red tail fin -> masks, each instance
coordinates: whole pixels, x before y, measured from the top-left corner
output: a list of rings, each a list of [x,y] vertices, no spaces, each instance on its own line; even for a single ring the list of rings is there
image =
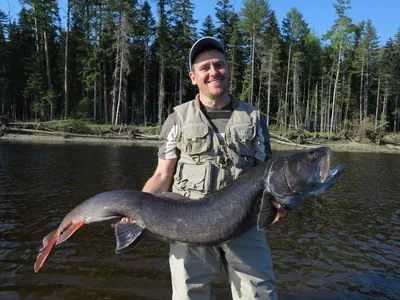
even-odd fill
[[[73,223],[69,226],[67,230],[65,230],[57,240],[56,245],[60,244],[66,240],[76,231],[82,226],[86,223],[84,221],[80,221],[76,223]]]
[[[43,246],[39,251],[36,261],[34,265],[34,269],[35,273],[39,271],[39,270],[42,266],[47,258],[51,250],[55,244],[57,240],[60,235],[60,233],[57,229],[44,237],[43,242]]]
[[[58,229],[45,236],[43,240],[43,247],[39,251],[36,261],[34,265],[34,269],[35,273],[38,272],[46,260],[51,250],[55,244],[59,244],[63,242],[69,238],[75,231],[85,224],[83,220],[76,223],[73,223],[60,235],[62,229]]]

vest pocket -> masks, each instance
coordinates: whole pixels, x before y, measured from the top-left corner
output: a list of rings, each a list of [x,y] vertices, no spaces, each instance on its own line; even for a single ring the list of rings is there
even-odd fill
[[[177,190],[184,191],[185,196],[190,197],[191,190],[192,191],[200,192],[202,194],[210,193],[211,171],[212,166],[210,164],[202,165],[178,163],[177,170],[174,177],[174,186]]]
[[[231,127],[232,134],[233,140],[233,146],[235,147],[238,154],[244,156],[255,156],[255,145],[254,140],[256,133],[255,126],[250,124],[246,125],[235,125]]]
[[[210,149],[211,145],[211,139],[208,126],[202,123],[192,123],[186,125],[182,128],[183,146],[183,150],[190,155],[195,155],[200,154],[206,152]]]

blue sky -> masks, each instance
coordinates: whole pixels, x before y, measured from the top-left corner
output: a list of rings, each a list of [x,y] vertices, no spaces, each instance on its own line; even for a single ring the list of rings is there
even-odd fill
[[[394,36],[398,28],[400,28],[400,18],[398,17],[400,10],[400,0],[352,0],[349,15],[355,24],[363,20],[371,19],[373,24],[377,30],[381,43],[385,43],[389,38]],[[269,0],[270,7],[276,12],[280,24],[287,13],[292,7],[296,7],[303,15],[304,19],[312,30],[319,36],[323,35],[332,25],[336,17],[334,9],[332,5],[337,0]],[[217,0],[191,0],[195,5],[195,19],[199,20],[198,27],[200,27],[206,15],[211,14],[214,18],[215,11],[215,7]],[[20,9],[19,0],[0,0],[0,9],[7,13],[10,9],[11,16],[16,17]],[[243,0],[230,0],[236,12],[239,12],[242,6]],[[58,0],[61,8],[65,8],[67,0]],[[62,11],[61,14],[62,18],[66,13]],[[154,5],[154,0],[149,1]],[[155,9],[152,13],[156,14]]]

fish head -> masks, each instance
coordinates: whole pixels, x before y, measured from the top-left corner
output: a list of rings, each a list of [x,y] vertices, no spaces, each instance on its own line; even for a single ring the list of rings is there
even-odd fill
[[[331,149],[328,147],[321,147],[300,151],[279,157],[271,162],[270,169],[267,175],[267,184],[269,191],[275,200],[288,210],[296,208],[305,200],[309,197],[320,194],[337,183],[343,172],[344,166],[342,165],[334,169],[330,170],[330,159]]]

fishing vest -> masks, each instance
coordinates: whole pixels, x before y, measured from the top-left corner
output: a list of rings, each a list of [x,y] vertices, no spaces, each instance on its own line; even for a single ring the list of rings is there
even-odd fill
[[[194,199],[198,199],[209,193],[219,190],[230,183],[255,165],[256,146],[259,142],[256,133],[260,123],[260,117],[259,112],[255,107],[240,101],[232,97],[233,110],[230,118],[227,123],[225,131],[225,143],[220,142],[211,124],[200,108],[196,100],[190,101],[174,108],[177,124],[181,128],[180,135],[177,139],[177,147],[180,151],[180,155],[175,172],[172,191]]]

